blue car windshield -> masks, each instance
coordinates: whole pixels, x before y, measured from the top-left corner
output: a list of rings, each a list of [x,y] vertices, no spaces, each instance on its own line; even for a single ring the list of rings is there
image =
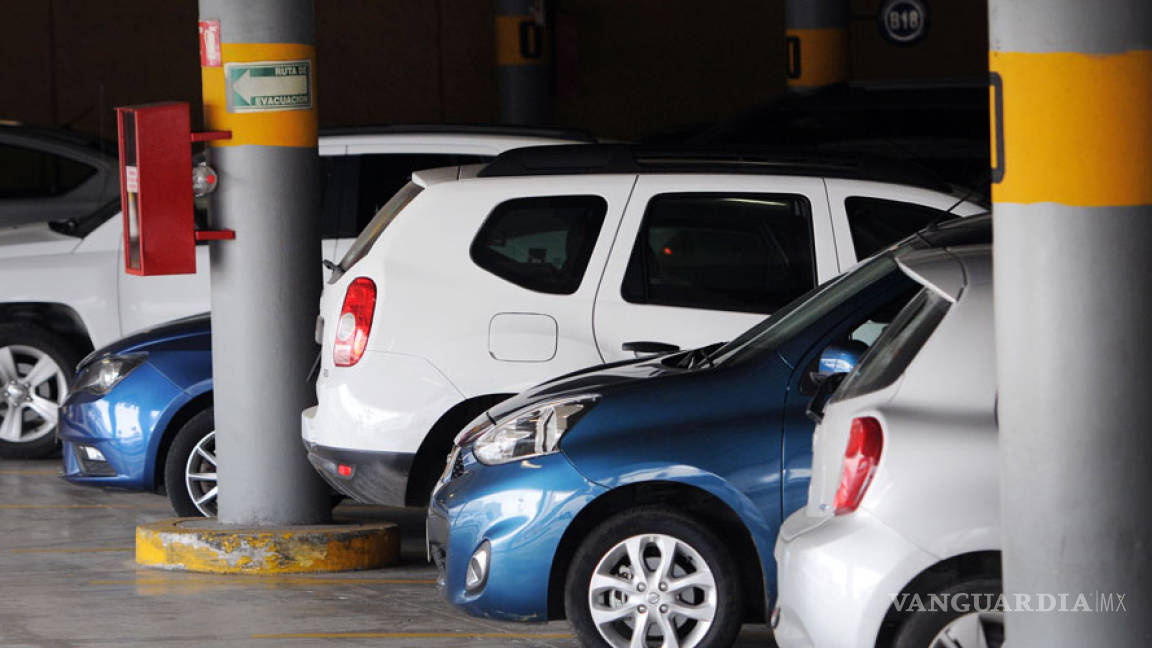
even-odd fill
[[[717,350],[711,357],[715,363],[737,362],[777,348],[863,290],[894,274],[902,274],[890,253],[875,256],[843,274],[824,283],[796,299],[735,339]]]

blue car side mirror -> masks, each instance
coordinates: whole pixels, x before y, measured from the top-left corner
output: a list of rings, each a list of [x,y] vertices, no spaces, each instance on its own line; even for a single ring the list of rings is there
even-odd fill
[[[859,361],[863,351],[845,346],[833,344],[824,349],[819,357],[816,372],[822,374],[847,373],[851,371]]]

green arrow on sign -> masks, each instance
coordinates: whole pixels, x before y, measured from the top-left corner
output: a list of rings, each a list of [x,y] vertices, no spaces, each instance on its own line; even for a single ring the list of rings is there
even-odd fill
[[[225,76],[228,82],[228,112],[242,112],[284,110],[310,108],[312,104],[310,77],[310,62],[306,60],[282,61],[225,64]]]

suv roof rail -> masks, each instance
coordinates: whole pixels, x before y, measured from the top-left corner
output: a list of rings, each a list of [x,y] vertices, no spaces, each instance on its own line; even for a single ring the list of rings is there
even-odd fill
[[[898,183],[941,191],[949,191],[950,186],[932,171],[914,163],[884,158],[828,152],[805,148],[789,149],[738,149],[710,147],[677,147],[616,144],[560,145],[513,149],[500,154],[479,173],[479,177],[628,173],[735,173],[789,175],[808,175]]]
[[[503,125],[495,124],[381,124],[373,125],[333,127],[321,128],[318,133],[323,136],[364,135],[392,133],[403,134],[409,133],[505,135],[510,136],[529,136],[570,140],[577,142],[595,142],[595,138],[587,131],[559,127]]]

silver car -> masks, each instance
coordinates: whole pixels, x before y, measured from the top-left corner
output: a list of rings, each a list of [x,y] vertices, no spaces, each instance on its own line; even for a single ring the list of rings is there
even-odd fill
[[[997,647],[1003,642],[1000,560],[999,464],[995,407],[996,394],[991,257],[990,244],[920,252],[897,259],[905,273],[924,287],[893,321],[823,408],[816,402],[810,414],[819,421],[813,440],[813,467],[807,506],[785,520],[774,551],[778,564],[778,604],[771,617],[780,647]]]

